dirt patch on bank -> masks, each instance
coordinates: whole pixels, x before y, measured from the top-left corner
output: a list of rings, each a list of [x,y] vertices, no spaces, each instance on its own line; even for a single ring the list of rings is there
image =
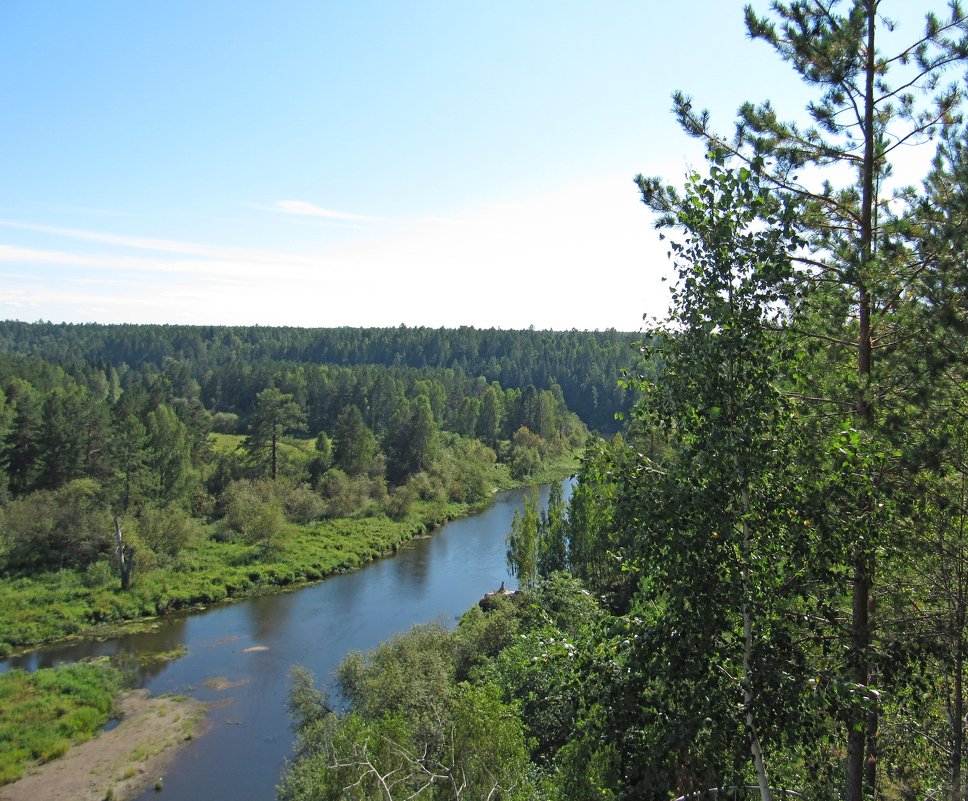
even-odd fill
[[[122,694],[118,702],[121,719],[116,727],[70,749],[64,757],[32,769],[22,779],[0,788],[0,801],[103,801],[109,794],[113,801],[123,801],[135,797],[162,777],[179,749],[205,731],[205,706],[196,700],[164,696],[149,698],[146,689]]]

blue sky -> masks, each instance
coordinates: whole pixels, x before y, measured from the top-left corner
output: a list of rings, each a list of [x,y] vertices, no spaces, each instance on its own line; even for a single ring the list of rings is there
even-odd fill
[[[671,92],[681,88],[710,110],[725,131],[741,101],[771,98],[784,114],[795,115],[809,95],[766,45],[745,39],[741,3],[723,0],[569,2],[565,0],[352,0],[198,0],[60,1],[2,0],[0,9],[0,318],[28,320],[325,326],[380,325],[639,329],[643,313],[660,315],[666,307],[668,262],[631,179],[639,172],[680,182],[688,166],[701,164],[701,148],[679,131],[669,112]]]

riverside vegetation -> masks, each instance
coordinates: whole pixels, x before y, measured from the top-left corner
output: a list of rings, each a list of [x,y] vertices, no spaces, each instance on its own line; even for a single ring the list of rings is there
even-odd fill
[[[6,799],[68,798],[92,801],[134,798],[154,782],[158,790],[163,780],[150,778],[164,771],[180,748],[205,730],[205,706],[189,698],[163,695],[149,699],[147,690],[122,691],[130,685],[130,665],[121,669],[105,659],[41,669],[31,673],[15,670],[0,675],[0,797]],[[177,658],[178,654],[139,654],[138,663]],[[118,724],[107,731],[103,726],[111,719]]]
[[[473,509],[475,503],[417,498],[409,502],[405,515],[391,518],[375,504],[364,515],[297,523],[275,508],[265,530],[248,529],[249,540],[225,536],[223,525],[192,523],[193,532],[176,555],[147,562],[144,550],[133,585],[123,591],[110,554],[81,571],[66,569],[8,579],[0,584],[0,640],[9,651],[69,636],[108,636],[118,624],[262,592],[277,591],[353,569],[396,550],[403,543]],[[536,475],[538,480],[550,480],[574,472],[576,460],[570,451],[548,461]],[[246,492],[258,493],[251,505],[276,504],[277,488],[259,482],[242,485]],[[491,464],[483,473],[483,488],[514,484],[507,471]],[[257,509],[228,510],[247,526],[259,525]],[[256,536],[273,538],[260,541]]]
[[[733,136],[722,136],[686,95],[674,95],[674,110],[685,131],[706,143],[709,165],[674,189],[658,179],[638,177],[642,200],[657,214],[676,274],[669,321],[649,327],[642,346],[648,368],[627,374],[624,385],[637,396],[622,433],[588,448],[569,507],[519,515],[508,538],[508,558],[524,590],[490,611],[471,609],[454,632],[426,626],[344,662],[335,688],[347,707],[333,713],[304,670],[293,674],[291,701],[297,750],[280,783],[279,799],[666,799],[803,797],[822,801],[966,798],[964,673],[968,628],[968,435],[965,394],[968,371],[968,132],[960,119],[965,81],[942,82],[946,70],[968,59],[968,19],[955,1],[911,35],[894,28],[887,0],[772,3],[766,17],[746,8],[747,33],[775,49],[815,93],[806,124],[786,123],[770,102],[742,106]],[[893,158],[912,143],[936,148],[929,172],[917,188],[889,188]]]
[[[14,670],[0,675],[0,786],[20,778],[26,765],[36,761],[45,762],[63,755],[71,744],[92,737],[107,723],[114,709],[114,700],[124,683],[121,671],[107,664],[78,663],[29,673]]]

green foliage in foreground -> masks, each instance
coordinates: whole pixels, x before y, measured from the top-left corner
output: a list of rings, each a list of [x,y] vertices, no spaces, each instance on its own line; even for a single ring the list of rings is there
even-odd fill
[[[111,717],[115,696],[122,685],[121,673],[115,668],[103,663],[78,663],[29,673],[17,669],[0,675],[0,785],[15,781],[29,764],[37,761],[46,762],[63,755],[71,744],[88,739],[98,732]]]
[[[277,795],[284,801],[339,799],[525,799],[557,797],[556,779],[548,767],[549,756],[566,741],[577,712],[580,639],[601,616],[596,603],[577,581],[556,573],[525,596],[495,601],[495,608],[486,613],[476,607],[466,613],[455,631],[435,624],[418,626],[366,653],[349,653],[338,670],[337,683],[349,709],[339,715],[331,712],[307,670],[294,668],[289,705],[297,734],[296,759],[288,765]]]
[[[342,716],[331,713],[307,670],[294,668],[289,705],[297,735],[296,760],[287,766],[278,797],[287,801],[382,798],[456,799],[461,798],[532,799],[540,792],[530,757],[550,737],[559,737],[571,710],[557,700],[571,691],[567,685],[539,698],[549,686],[531,687],[522,704],[543,709],[542,730],[511,696],[508,675],[522,676],[506,660],[571,660],[569,637],[544,611],[538,615],[507,600],[487,614],[474,607],[453,632],[435,624],[418,626],[366,653],[349,653],[338,671],[339,690],[350,706]],[[564,580],[571,621],[580,621],[594,614],[594,602],[571,581]]]
[[[640,393],[622,437],[590,451],[568,514],[567,566],[608,607],[582,625],[563,625],[541,594],[541,522],[533,510],[517,520],[508,542],[509,560],[525,586],[538,582],[513,644],[480,661],[466,678],[474,688],[493,688],[527,739],[528,763],[505,760],[502,784],[471,789],[466,797],[528,797],[574,801],[733,797],[779,799],[791,788],[812,801],[968,799],[967,661],[968,653],[968,320],[965,299],[968,288],[968,133],[963,120],[964,83],[948,83],[944,71],[968,60],[968,17],[961,2],[926,17],[922,31],[898,34],[882,0],[772,3],[764,16],[746,7],[747,34],[770,45],[811,89],[806,118],[784,123],[772,102],[741,106],[732,138],[714,130],[708,113],[678,92],[673,109],[685,132],[706,143],[709,174],[690,173],[683,188],[640,175],[641,197],[666,230],[676,275],[668,321],[645,329],[645,374],[628,376],[627,387]],[[351,711],[300,740],[299,757],[282,786],[285,800],[337,798],[344,791],[375,799],[461,797],[451,779],[475,763],[473,747],[452,758],[424,733],[422,708],[393,706],[391,730],[373,712],[389,687],[406,699],[429,697],[429,711],[449,726],[462,681],[441,668],[449,663],[411,658],[423,638],[415,635],[398,658],[385,659],[383,649],[340,673]],[[895,190],[892,161],[901,144],[941,142],[922,189]],[[529,470],[534,454],[528,428],[505,430],[511,469]],[[395,680],[411,671],[434,683],[434,692]]]

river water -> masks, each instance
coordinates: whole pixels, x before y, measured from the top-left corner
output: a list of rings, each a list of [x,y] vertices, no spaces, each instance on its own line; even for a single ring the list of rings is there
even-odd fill
[[[415,624],[438,620],[450,626],[487,591],[516,586],[505,565],[505,539],[515,511],[523,506],[524,491],[499,492],[491,506],[477,515],[446,524],[429,537],[414,540],[392,557],[377,561],[351,574],[336,576],[292,592],[250,599],[165,619],[157,631],[129,635],[117,640],[43,649],[9,661],[4,667],[37,668],[96,655],[165,651],[184,646],[188,653],[176,661],[141,670],[136,681],[153,693],[188,694],[209,704],[210,731],[190,744],[177,758],[164,778],[164,797],[181,801],[271,801],[285,759],[291,755],[292,736],[285,704],[290,666],[300,663],[314,672],[318,685],[326,689],[340,660],[350,651],[370,648]],[[159,798],[150,789],[138,801]],[[540,492],[542,507],[547,503],[548,486]],[[572,482],[564,482],[565,498],[570,494]]]

